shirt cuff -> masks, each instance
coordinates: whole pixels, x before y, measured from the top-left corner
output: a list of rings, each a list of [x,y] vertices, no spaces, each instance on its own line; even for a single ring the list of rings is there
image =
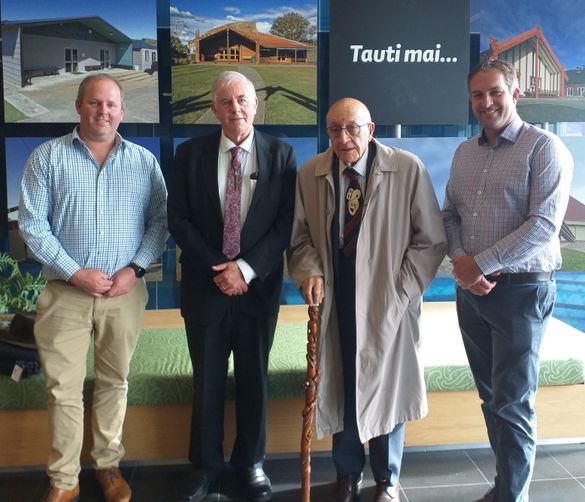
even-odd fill
[[[241,272],[244,277],[246,284],[249,284],[253,279],[257,277],[256,273],[248,263],[242,259],[238,259],[237,258],[236,263],[240,269]]]

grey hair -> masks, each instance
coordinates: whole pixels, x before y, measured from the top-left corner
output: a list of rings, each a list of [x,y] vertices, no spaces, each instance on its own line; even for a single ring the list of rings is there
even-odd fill
[[[235,71],[231,71],[227,70],[220,73],[215,79],[212,86],[211,94],[212,102],[215,103],[217,94],[219,90],[224,88],[232,82],[238,80],[245,83],[250,89],[254,95],[256,91],[253,82],[243,74]]]

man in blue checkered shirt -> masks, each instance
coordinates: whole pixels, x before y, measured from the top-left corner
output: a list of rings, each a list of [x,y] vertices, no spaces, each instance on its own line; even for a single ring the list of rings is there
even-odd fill
[[[52,444],[47,467],[50,485],[41,502],[67,502],[79,499],[80,456],[83,440],[83,388],[88,347],[93,340],[95,357],[95,384],[92,403],[93,446],[91,452],[98,479],[107,502],[128,502],[132,493],[117,467],[124,454],[121,439],[127,399],[127,379],[130,362],[142,324],[144,311],[148,296],[143,276],[147,265],[162,253],[167,237],[165,183],[156,158],[144,148],[124,140],[116,131],[124,115],[121,86],[115,79],[102,73],[85,78],[80,85],[76,102],[80,123],[71,134],[44,143],[34,150],[27,161],[21,187],[19,227],[26,244],[41,263],[48,285],[38,299],[35,336],[46,380]]]
[[[539,366],[539,352],[544,331],[555,302],[556,286],[553,272],[561,266],[559,233],[568,202],[574,161],[568,150],[557,136],[522,121],[515,107],[521,93],[515,68],[507,62],[489,61],[473,69],[468,78],[468,88],[473,112],[482,126],[481,134],[466,141],[458,149],[453,160],[443,211],[443,218],[449,241],[449,253],[457,286],[457,311],[465,348],[478,390],[491,446],[496,456],[496,475],[494,487],[477,502],[526,502],[535,456],[536,420],[534,405]]]

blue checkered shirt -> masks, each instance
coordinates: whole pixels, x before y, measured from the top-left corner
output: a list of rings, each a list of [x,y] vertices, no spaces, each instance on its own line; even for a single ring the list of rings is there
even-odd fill
[[[460,145],[454,156],[443,209],[443,218],[449,242],[449,253],[451,257],[465,255],[473,256],[481,271],[486,274],[498,271],[511,273],[556,270],[561,264],[559,234],[569,197],[574,162],[569,151],[556,135],[537,128],[516,117],[499,136],[495,147],[491,148],[482,135],[469,139]]]
[[[21,185],[21,195],[19,211],[19,228],[22,236],[32,252],[43,265],[43,274],[46,278],[67,280],[80,268],[100,269],[109,276],[132,262],[144,267],[160,256],[166,244],[167,230],[165,182],[156,158],[147,149],[124,140],[118,135],[113,149],[101,168],[94,159],[86,145],[74,129],[71,134],[43,143],[34,150],[27,161]]]

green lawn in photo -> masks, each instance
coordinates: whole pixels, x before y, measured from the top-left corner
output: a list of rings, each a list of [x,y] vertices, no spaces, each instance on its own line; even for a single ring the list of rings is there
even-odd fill
[[[247,65],[226,65],[190,64],[190,65],[173,65],[172,72],[173,123],[182,124],[195,124],[209,108],[211,101],[211,86],[216,76],[223,71],[244,68],[259,73],[264,85],[258,86],[257,91],[266,91],[265,112],[265,124],[289,124],[293,125],[316,124],[316,66],[307,66]]]
[[[5,100],[4,102],[5,118],[5,122],[8,123],[14,122],[18,122],[26,118],[26,115],[21,112],[16,108]]]
[[[581,122],[585,121],[585,98],[579,97],[558,97],[554,98],[521,98],[518,102],[518,112],[522,119],[531,123],[537,123],[548,122],[552,123],[561,122]]]
[[[562,260],[562,266],[561,271],[581,272],[585,272],[585,253],[576,250],[565,248],[561,248]]]

